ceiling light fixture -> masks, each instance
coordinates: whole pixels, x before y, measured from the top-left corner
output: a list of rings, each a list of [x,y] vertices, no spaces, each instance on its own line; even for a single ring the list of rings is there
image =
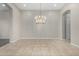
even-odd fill
[[[36,24],[44,24],[46,20],[46,16],[35,16]]]
[[[54,7],[58,6],[56,5],[58,4],[54,4]]]
[[[24,7],[26,7],[26,4],[24,4]]]
[[[3,4],[1,5],[4,7],[7,5]]]
[[[37,16],[35,16],[36,25],[37,24],[45,24],[46,20],[46,16],[41,15],[41,13],[42,15],[41,6],[41,2],[40,4],[40,15]]]

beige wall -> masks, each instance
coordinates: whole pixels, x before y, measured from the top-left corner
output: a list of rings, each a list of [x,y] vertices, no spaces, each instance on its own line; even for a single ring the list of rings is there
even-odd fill
[[[71,10],[71,43],[77,46],[79,46],[79,4],[68,4],[68,5],[64,7],[61,11],[61,17],[62,15],[64,12],[64,11],[69,10]],[[60,37],[62,38],[62,16],[60,22],[61,22],[60,25],[61,25],[60,28],[60,35],[61,33]]]
[[[21,24],[21,26],[22,26],[22,23],[20,23],[23,20],[24,21],[25,20],[26,21],[27,19],[28,23],[26,24],[26,22],[24,23],[25,25],[24,26],[29,26],[30,28],[31,29],[30,25],[34,25],[31,23],[31,20],[33,20],[33,19],[29,20],[27,18],[23,19],[20,18],[21,16],[24,15],[24,17],[26,17],[26,12],[24,12],[22,15],[20,15],[20,11],[14,6],[12,4],[9,4],[12,8],[13,9],[13,14],[12,15],[13,15],[13,18],[12,18],[12,31],[11,31],[11,40],[12,42],[17,40],[20,39],[22,37],[22,35],[20,36],[21,33],[22,33],[22,31],[24,32],[23,34],[24,34],[24,37],[31,37],[32,35],[31,36],[28,36],[29,34],[27,34],[27,32],[24,31],[27,30],[27,27],[23,30],[20,31],[20,29],[23,27],[20,27],[20,24]],[[60,15],[58,14],[54,17],[59,18],[58,16],[60,16],[61,15],[62,16],[63,12],[67,10],[71,10],[71,42],[72,44],[79,45],[79,26],[78,26],[79,25],[79,4],[69,4],[63,8],[63,9],[61,10]],[[51,23],[51,25],[47,25],[48,26],[46,29],[51,26],[54,26],[52,27],[52,30],[50,30],[50,31],[55,30],[55,32],[50,32],[53,33],[52,35],[56,35],[56,36],[52,36],[53,38],[60,37],[60,39],[62,39],[62,17],[60,17],[60,19],[57,19],[55,20],[55,19],[53,20],[52,19],[50,20],[48,18],[49,22],[53,21],[52,22],[55,22],[55,23]],[[28,29],[28,32],[32,31],[31,30],[29,31],[29,29]],[[57,35],[57,34],[60,34],[60,36]],[[35,29],[36,32],[37,30]],[[35,38],[36,36],[34,35]],[[55,25],[55,23],[57,24]],[[54,29],[53,27],[55,27]],[[49,31],[47,31],[49,33]],[[45,33],[42,33],[45,34]],[[33,27],[32,28],[33,29]],[[32,34],[34,34],[32,33]],[[57,17],[56,16],[57,16]],[[20,20],[21,20],[21,21]],[[35,27],[35,26],[34,26]],[[56,29],[56,30],[55,29]],[[39,31],[38,31],[39,32]],[[57,32],[56,31],[57,31]],[[21,32],[21,33],[20,33]],[[25,33],[25,34],[24,33]],[[33,37],[32,37],[33,38]]]
[[[9,3],[8,5],[12,8],[12,23],[11,36],[10,35],[11,40],[9,41],[14,42],[20,39],[20,12],[18,8],[16,8],[16,6],[12,4]]]
[[[49,38],[53,39],[51,38],[56,39],[60,38],[59,37],[58,33],[59,35],[59,23],[60,25],[59,20],[60,22],[59,18],[60,20],[60,15],[59,11],[42,11],[42,15],[46,16],[47,18],[46,19],[46,23],[44,24],[36,24],[35,21],[34,17],[38,15],[40,15],[40,11],[22,11],[21,14],[22,17],[21,22],[21,38],[24,39],[51,39]]]
[[[4,10],[6,11],[1,10],[3,11],[0,11],[0,39],[9,39],[10,37],[9,38],[10,31],[9,31],[11,23],[10,25],[11,21],[10,16],[10,14],[9,10]]]

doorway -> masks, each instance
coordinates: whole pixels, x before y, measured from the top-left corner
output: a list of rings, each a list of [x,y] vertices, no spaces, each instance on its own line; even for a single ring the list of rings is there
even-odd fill
[[[11,21],[12,17],[12,8],[8,6],[8,5],[4,3],[0,3],[0,47],[8,43],[9,43],[10,39],[10,35],[12,24],[12,19]]]
[[[68,42],[72,41],[71,40],[71,36],[70,38],[71,34],[70,35],[71,32],[71,28],[70,30],[71,25],[70,24],[71,20],[70,17],[71,13],[70,10],[66,10],[68,11],[64,12],[63,16],[63,20],[61,21],[63,21],[62,25],[63,35],[63,39],[64,39]]]

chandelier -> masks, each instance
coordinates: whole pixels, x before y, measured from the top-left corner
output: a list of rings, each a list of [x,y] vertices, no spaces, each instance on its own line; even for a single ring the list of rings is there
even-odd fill
[[[42,11],[41,13],[41,2],[40,5],[40,15],[36,16],[35,15],[35,20],[36,24],[44,24],[46,20],[46,16],[41,15]]]
[[[35,16],[36,25],[37,24],[44,24],[46,20],[46,16]]]

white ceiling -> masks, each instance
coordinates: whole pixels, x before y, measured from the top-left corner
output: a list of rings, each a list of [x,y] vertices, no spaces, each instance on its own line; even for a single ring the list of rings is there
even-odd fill
[[[20,9],[21,10],[40,10],[40,3],[25,3],[27,4],[23,3],[15,3],[16,7]],[[64,6],[66,4],[62,3],[56,3],[56,8],[55,5],[54,7],[55,3],[41,3],[41,10],[61,10]],[[25,7],[23,6],[26,5]]]

